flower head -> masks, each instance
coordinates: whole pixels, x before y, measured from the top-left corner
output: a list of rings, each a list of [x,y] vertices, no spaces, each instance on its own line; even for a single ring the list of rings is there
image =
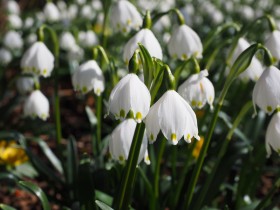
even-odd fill
[[[127,43],[124,48],[123,58],[126,63],[128,64],[129,61],[133,55],[136,49],[138,49],[138,43],[141,43],[147,49],[151,56],[155,57],[159,59],[162,59],[162,50],[160,45],[158,41],[151,30],[146,28],[142,29],[133,36]]]
[[[272,55],[275,59],[280,60],[280,49],[279,51],[280,45],[280,31],[278,30],[274,30],[267,39],[265,43],[265,45],[270,51]]]
[[[88,93],[89,91],[94,90],[94,93],[99,96],[104,90],[104,77],[102,71],[99,66],[95,60],[90,60],[79,66],[79,67],[74,73],[72,77],[72,82],[75,89],[76,90],[80,91],[84,94]]]
[[[4,48],[0,48],[0,64],[3,65],[7,65],[12,59],[12,55],[10,51]]]
[[[192,137],[194,137],[199,140],[197,123],[197,119],[195,113],[189,105],[176,91],[172,90],[168,90],[151,108],[145,120],[148,138],[151,143],[155,141],[160,130],[161,130],[166,139],[171,141],[173,145],[176,145],[180,139],[184,136],[185,141],[190,142]]]
[[[272,118],[269,124],[266,132],[266,136],[265,138],[266,144],[267,156],[268,158],[271,154],[271,148],[279,154],[280,154],[280,112],[277,112]]]
[[[21,50],[23,46],[23,41],[21,36],[18,32],[14,31],[10,30],[12,31],[8,31],[5,35],[3,39],[3,42],[6,47],[11,50]]]
[[[55,22],[59,20],[60,20],[60,13],[58,9],[55,4],[51,2],[47,2],[45,6],[44,7],[44,13],[45,17],[47,20],[47,21],[51,22]]]
[[[67,50],[71,50],[76,44],[76,42],[74,36],[69,32],[63,32],[60,37],[60,45],[62,49]]]
[[[18,78],[16,82],[16,86],[18,91],[22,94],[30,93],[30,92],[34,90],[34,87],[35,81],[38,82],[39,82],[38,79],[39,78],[31,77],[22,76]]]
[[[259,79],[256,83],[253,90],[253,101],[254,105],[256,104],[264,111],[269,114],[271,114],[276,108],[280,106],[280,82],[279,84],[280,78],[280,70],[273,66],[267,67],[262,74]]]
[[[148,112],[150,107],[151,97],[150,93],[148,89],[143,82],[139,79],[137,75],[133,74],[128,74],[120,80],[118,84],[115,86],[110,95],[109,102],[109,109],[108,111],[112,113],[116,118],[125,118],[127,114],[131,111],[136,121],[140,123],[142,120],[146,116]]]
[[[32,92],[26,100],[24,104],[24,109],[23,107],[24,115],[27,116],[31,117],[33,118],[38,117],[43,120],[46,120],[49,116],[49,103],[48,99],[44,96],[40,90],[36,90]]]
[[[168,45],[168,49],[169,53],[172,57],[176,57],[183,60],[187,59],[193,56],[197,58],[202,58],[202,55],[203,47],[200,39],[196,32],[191,29],[191,28],[184,24],[179,26],[173,31],[173,32],[169,41]]]
[[[127,33],[131,31],[131,29],[133,29],[138,30],[142,24],[142,19],[140,14],[137,10],[135,6],[128,1],[126,0],[120,0],[115,3],[112,8],[111,13],[111,22],[114,29],[118,31],[123,31],[121,32]]]
[[[204,70],[200,72],[200,73],[192,75],[189,79],[186,80],[183,84],[179,86],[178,93],[190,104],[194,107],[202,108],[206,103],[207,101],[211,108],[212,108],[213,101],[215,96],[214,86],[211,82],[206,76],[208,76],[208,70]]]
[[[96,34],[91,30],[87,30],[89,31],[83,31],[79,32],[78,37],[79,43],[82,47],[86,48],[90,48],[98,44],[98,38]]]
[[[45,77],[49,77],[54,67],[54,57],[53,55],[43,42],[38,41],[40,42],[35,42],[24,54],[21,60],[21,69],[22,67],[24,73],[31,73]]]
[[[111,135],[111,137],[109,141],[109,147],[110,153],[113,159],[117,160],[121,163],[123,163],[128,157],[136,126],[136,122],[132,119],[127,119],[120,123],[114,130]],[[145,164],[150,164],[150,161],[147,150],[147,140],[146,135],[144,135],[138,159],[138,164],[144,159]]]

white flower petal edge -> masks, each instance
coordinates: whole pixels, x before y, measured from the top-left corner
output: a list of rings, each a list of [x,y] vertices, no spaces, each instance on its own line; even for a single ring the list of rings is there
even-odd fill
[[[139,78],[136,74],[128,74],[120,80],[118,84],[114,88],[111,92],[109,100],[109,108],[108,112],[111,112],[117,119],[121,118],[121,119],[125,118],[129,111],[132,111],[134,116],[135,120],[139,123],[145,118],[148,113],[150,107],[151,97],[149,90],[146,86]]]
[[[160,45],[158,41],[153,33],[150,29],[145,28],[143,29],[142,29],[133,36],[126,44],[124,48],[123,57],[123,59],[127,65],[129,61],[133,55],[136,49],[138,49],[138,43],[141,43],[148,51],[152,57],[155,57],[161,60],[162,60],[163,55],[162,54],[162,50]]]
[[[200,72],[200,73],[192,75],[185,82],[179,86],[178,91],[179,94],[190,104],[194,107],[202,108],[206,103],[207,101],[210,106],[211,109],[213,109],[213,102],[215,95],[214,87],[210,80],[206,78],[208,75],[208,71],[204,70]]]
[[[273,66],[269,66],[262,74],[259,79],[256,83],[253,90],[253,102],[255,110],[256,110],[255,105],[257,105],[264,111],[269,114],[272,114],[274,110],[280,106],[280,70],[277,68]]]
[[[187,102],[174,90],[169,90],[152,106],[145,120],[146,127],[147,131],[147,135],[149,139],[150,143],[154,142],[160,130],[161,130],[166,139],[171,140],[172,144],[176,145],[180,139],[184,136],[185,142],[190,142],[192,137],[194,137],[199,140],[197,122],[196,116],[194,112]]]
[[[265,43],[265,45],[270,51],[272,55],[276,60],[280,60],[280,31],[278,30],[274,30],[271,34],[267,39]]]
[[[43,42],[38,41],[40,42],[35,42],[24,54],[21,60],[21,69],[22,67],[24,73],[32,73],[38,75],[43,75],[41,76],[46,77],[50,76],[52,71],[54,67],[54,60],[55,60],[53,55]]]
[[[268,126],[265,139],[266,143],[265,143],[267,152],[267,156],[268,158],[271,154],[271,148],[279,154],[280,154],[280,112],[277,112],[272,118]]]
[[[188,26],[186,25],[180,25],[174,30],[168,43],[168,49],[169,53],[172,57],[176,57],[183,60],[187,59],[193,56],[197,58],[202,58],[203,47],[200,39],[196,32]]]
[[[29,116],[33,118],[38,117],[42,119],[42,120],[46,120],[49,116],[49,103],[48,99],[44,96],[40,90],[36,90],[32,92],[26,100],[24,104],[23,110],[25,116]]]
[[[104,77],[102,71],[99,66],[95,60],[90,60],[79,66],[79,67],[74,73],[72,76],[72,81],[74,88],[76,91],[80,91],[84,94],[88,93],[89,91],[94,90],[94,93],[99,96],[104,90],[105,86],[104,81]]]
[[[132,142],[137,123],[132,119],[127,119],[120,123],[114,130],[109,141],[109,150],[112,158],[119,161],[120,163],[124,163],[125,160],[127,160]],[[147,146],[147,139],[145,133],[144,135],[139,155],[138,160],[138,164],[144,159],[145,164],[150,164],[150,160],[148,155]]]
[[[127,33],[131,31],[131,29],[133,29],[138,30],[139,28],[142,24],[142,18],[140,14],[137,10],[135,6],[128,1],[126,0],[119,0],[112,6],[111,15],[111,22],[114,29],[118,31],[122,31],[123,33]]]

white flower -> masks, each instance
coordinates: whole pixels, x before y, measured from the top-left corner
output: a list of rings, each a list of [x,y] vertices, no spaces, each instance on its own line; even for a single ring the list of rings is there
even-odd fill
[[[280,73],[279,69],[273,66],[267,67],[262,74],[259,79],[256,83],[253,90],[253,101],[254,105],[256,104],[264,111],[269,114],[271,114],[276,108],[280,107]]]
[[[240,78],[245,80],[250,79],[253,81],[257,81],[262,73],[263,72],[263,68],[259,60],[254,56],[251,61],[251,63],[244,72],[242,72],[239,76]],[[247,49],[250,45],[244,38],[240,38],[238,41],[236,48],[234,50],[233,55],[231,61],[231,65],[233,65],[235,61],[241,53]]]
[[[120,123],[114,130],[111,135],[111,137],[109,141],[109,148],[110,154],[113,159],[117,160],[121,163],[123,163],[128,157],[136,126],[136,122],[132,119],[127,119]],[[147,138],[145,134],[144,135],[139,155],[138,160],[138,165],[144,158],[144,162],[149,165],[150,164],[150,160],[148,155],[147,146]]]
[[[199,37],[196,32],[186,25],[179,25],[173,32],[169,41],[168,45],[168,49],[169,53],[172,57],[176,57],[183,60],[187,59],[193,56],[197,58],[202,58],[202,53],[203,49],[201,41]]]
[[[76,45],[75,45],[68,51],[67,56],[68,60],[72,60],[70,61],[74,60],[79,61],[83,59],[84,55],[84,51],[80,46]]]
[[[67,3],[66,5],[65,1],[59,0],[59,2],[58,0],[56,4],[58,9],[62,12],[64,12],[67,8]]]
[[[44,96],[40,90],[36,90],[32,92],[26,100],[24,104],[24,109],[23,107],[24,114],[25,116],[29,116],[33,118],[38,117],[42,119],[42,120],[46,120],[49,116],[49,103],[48,99]]]
[[[44,77],[49,77],[54,67],[54,57],[52,53],[49,50],[44,43],[39,41],[40,42],[35,42],[24,54],[21,60],[21,67],[25,73],[31,73],[39,75],[41,75]]]
[[[81,91],[84,94],[88,93],[89,91],[94,90],[94,93],[99,96],[104,90],[104,77],[102,71],[98,65],[95,60],[91,60],[84,63],[76,70],[72,76],[72,82],[75,90]]]
[[[21,36],[18,32],[14,31],[8,31],[5,35],[3,39],[4,47],[5,45],[8,49],[13,50],[21,50],[23,46],[23,41]]]
[[[192,137],[194,137],[199,140],[197,123],[197,119],[195,113],[189,105],[177,92],[173,90],[169,90],[151,107],[149,112],[145,120],[147,135],[151,144],[156,140],[159,131],[161,130],[166,139],[171,140],[172,144],[176,145],[180,139],[184,136],[185,141],[189,143]]]
[[[91,30],[87,30],[89,31],[83,31],[79,32],[78,37],[79,43],[82,47],[87,48],[91,48],[96,45],[98,44],[98,38],[96,34]]]
[[[55,4],[51,2],[47,2],[45,6],[44,7],[44,14],[47,21],[51,22],[55,22],[59,20],[60,20],[60,13],[58,9]]]
[[[6,4],[6,8],[8,12],[9,13],[13,14],[17,14],[17,16],[20,12],[20,9],[18,3],[15,1],[13,0],[9,0],[5,2]]]
[[[17,79],[16,84],[17,89],[21,94],[25,94],[30,92],[34,90],[34,84],[36,79],[36,82],[38,82],[38,78],[34,77],[33,77],[22,76]]]
[[[137,75],[133,74],[128,74],[120,80],[118,84],[114,88],[111,92],[109,100],[109,108],[108,112],[110,112],[117,118],[125,118],[127,114],[131,111],[135,120],[139,123],[145,118],[148,112],[150,107],[151,97],[150,93],[148,89],[143,82],[139,79]]]
[[[60,37],[60,44],[61,48],[67,51],[72,49],[76,44],[76,42],[74,36],[69,32],[63,32]]]
[[[12,55],[10,51],[4,48],[1,48],[0,51],[0,64],[5,65],[6,65],[11,62],[12,58]]]
[[[138,43],[141,43],[148,51],[152,57],[155,57],[161,60],[162,60],[162,50],[160,45],[158,41],[151,30],[146,28],[145,28],[143,29],[142,29],[133,36],[127,43],[124,48],[123,58],[124,60],[127,64],[134,53],[137,48],[138,50]]]
[[[31,17],[27,17],[24,22],[24,28],[26,29],[30,29],[34,24],[34,19]]]
[[[274,30],[267,39],[265,43],[265,45],[270,51],[272,55],[275,59],[280,60],[280,31],[278,30]]]
[[[206,103],[207,101],[209,105],[211,105],[210,106],[212,110],[213,104],[212,106],[215,95],[214,87],[210,80],[207,78],[208,74],[208,70],[204,70],[199,73],[191,76],[181,85],[180,85],[178,89],[178,93],[190,104],[194,107],[202,108]]]
[[[23,25],[22,22],[21,18],[17,15],[13,14],[12,14],[8,16],[8,20],[11,28],[16,29],[20,29],[22,26]]]
[[[77,16],[78,12],[78,6],[76,4],[73,4],[69,5],[67,13],[68,13],[67,15],[71,21],[73,19]]]
[[[89,5],[83,5],[80,11],[80,13],[81,17],[86,19],[91,20],[95,17],[95,13],[93,11],[92,7]]]
[[[115,3],[112,7],[111,14],[111,23],[113,28],[117,31],[121,31],[125,33],[131,32],[131,28],[132,29],[138,30],[142,24],[142,18],[140,14],[137,10],[135,6],[133,4],[126,0],[120,0]]]
[[[267,157],[269,157],[271,154],[271,148],[279,154],[280,154],[280,112],[278,111],[279,112],[275,113],[270,122],[267,129],[265,138],[266,144]]]

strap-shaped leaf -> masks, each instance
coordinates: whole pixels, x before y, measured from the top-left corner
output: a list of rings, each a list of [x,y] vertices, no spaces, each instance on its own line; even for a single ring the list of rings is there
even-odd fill
[[[106,204],[98,200],[95,201],[95,202],[101,210],[113,210],[113,208],[112,208]]]
[[[0,204],[0,209],[3,210],[16,210],[16,209],[8,205],[4,204]]]
[[[145,85],[149,88],[152,82],[154,69],[153,62],[152,58],[147,49],[140,43],[138,43],[140,51],[140,57],[142,62],[144,74],[144,81]]]
[[[24,181],[19,181],[18,184],[25,189],[30,192],[37,196],[41,202],[43,209],[44,210],[51,210],[48,199],[47,198],[47,197],[40,187],[39,187],[33,183],[32,182]]]

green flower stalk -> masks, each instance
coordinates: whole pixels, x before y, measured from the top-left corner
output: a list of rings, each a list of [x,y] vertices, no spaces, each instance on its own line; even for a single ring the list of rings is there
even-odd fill
[[[194,170],[191,177],[190,184],[186,194],[186,199],[183,205],[185,209],[189,209],[193,197],[194,189],[196,184],[207,152],[216,123],[217,122],[218,114],[222,107],[225,98],[230,86],[235,79],[250,65],[252,58],[256,52],[260,49],[264,50],[264,63],[267,65],[271,65],[273,62],[271,55],[261,44],[253,44],[240,55],[234,63],[226,80],[218,101],[218,103],[215,107],[214,113],[204,143],[197,162]]]

